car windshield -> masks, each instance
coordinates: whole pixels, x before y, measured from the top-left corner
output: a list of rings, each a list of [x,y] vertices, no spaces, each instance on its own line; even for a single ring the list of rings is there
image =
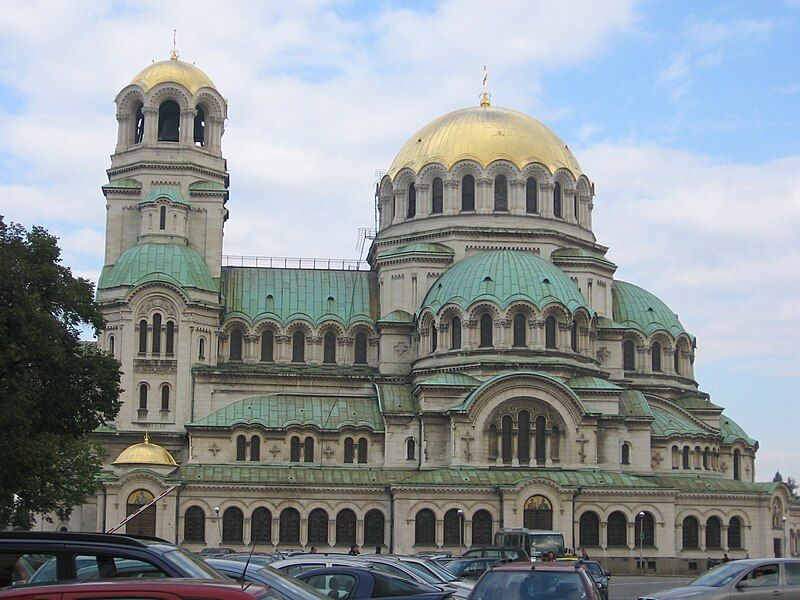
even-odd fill
[[[748,569],[751,565],[733,562],[729,562],[719,566],[711,570],[691,583],[690,586],[695,587],[703,586],[710,587],[721,587],[729,583],[743,572]]]
[[[591,574],[595,576],[600,576],[604,574],[602,569],[599,563],[595,562],[585,562],[584,565]]]
[[[221,574],[207,563],[199,556],[189,552],[181,548],[174,548],[164,553],[165,558],[175,564],[178,565],[186,571],[186,577],[201,579],[227,579],[227,577]]]
[[[446,568],[431,560],[425,560],[424,566],[433,572],[442,579],[447,582],[457,581],[458,578],[456,577],[449,571]]]
[[[449,563],[444,568],[452,573],[450,574],[458,574],[470,564],[474,561],[471,560],[456,560]]]
[[[536,534],[534,535],[530,535],[531,553],[542,553],[551,551],[557,554],[561,554],[563,551],[563,536],[560,534]]]
[[[403,561],[404,566],[418,575],[428,583],[437,584],[442,583],[443,579],[432,573],[421,564],[411,561]],[[449,577],[453,577],[451,573]]]
[[[285,586],[285,590],[289,592],[289,596],[297,598],[297,590],[300,590],[315,597],[322,598],[329,600],[329,598],[311,586],[300,580],[290,576],[281,571],[270,566],[265,566],[257,571],[264,579],[269,581],[271,586],[281,591],[284,591],[283,587]]]
[[[532,571],[526,570],[502,570],[488,571],[478,582],[471,595],[472,600],[533,600],[557,598],[559,600],[585,600],[587,596],[579,571]]]

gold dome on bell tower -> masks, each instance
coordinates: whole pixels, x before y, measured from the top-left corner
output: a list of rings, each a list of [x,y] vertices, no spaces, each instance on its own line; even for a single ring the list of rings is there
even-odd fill
[[[216,90],[215,85],[208,75],[195,65],[179,60],[177,51],[173,50],[170,59],[156,62],[143,69],[132,79],[131,84],[139,85],[145,93],[160,83],[177,83],[183,85],[194,95],[199,89],[206,87]]]

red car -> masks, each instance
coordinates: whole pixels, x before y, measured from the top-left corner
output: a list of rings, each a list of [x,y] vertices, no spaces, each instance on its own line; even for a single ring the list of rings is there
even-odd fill
[[[577,561],[573,566],[553,562],[547,563],[527,563],[517,562],[500,564],[486,571],[474,587],[467,600],[602,600],[601,595],[585,568]]]
[[[136,579],[122,579],[103,581],[72,583],[63,583],[48,585],[16,586],[0,590],[0,600],[12,599],[21,600],[97,600],[129,599],[134,597],[138,600],[180,600],[201,598],[205,600],[277,600],[277,596],[272,595],[271,590],[264,586],[230,581],[208,580],[174,579],[165,578],[156,580]]]

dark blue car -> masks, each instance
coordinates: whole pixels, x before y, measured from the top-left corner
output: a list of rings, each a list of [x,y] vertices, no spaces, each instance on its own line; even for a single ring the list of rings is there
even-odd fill
[[[384,573],[368,568],[344,567],[327,567],[299,573],[296,577],[332,600],[366,600],[377,598],[384,600],[398,599],[431,600],[444,600],[452,596],[452,592],[444,590]]]
[[[323,600],[328,598],[316,590],[300,581],[272,567],[225,559],[214,559],[210,558],[205,561],[217,571],[230,578],[247,582],[261,584],[267,586],[272,590],[273,596],[277,596],[286,600]]]

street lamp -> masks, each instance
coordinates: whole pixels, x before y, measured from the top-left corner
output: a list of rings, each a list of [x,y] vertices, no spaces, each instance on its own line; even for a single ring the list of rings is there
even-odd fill
[[[640,551],[639,558],[640,568],[644,571],[643,550],[643,545],[644,533],[643,529],[645,514],[647,514],[643,511],[638,512],[639,526],[639,547]]]
[[[782,519],[783,528],[782,529],[782,542],[783,546],[781,556],[787,556],[791,554],[788,550],[788,545],[786,542],[786,524],[787,518],[785,515]]]
[[[458,509],[457,513],[459,518],[459,554],[463,554],[462,548],[463,544],[464,530],[464,519],[465,515],[463,509]]]
[[[222,534],[221,523],[219,518],[220,508],[219,506],[215,506],[213,510],[214,510],[215,516],[215,521],[216,519],[218,525],[219,541],[219,545],[221,548],[222,544]]]

